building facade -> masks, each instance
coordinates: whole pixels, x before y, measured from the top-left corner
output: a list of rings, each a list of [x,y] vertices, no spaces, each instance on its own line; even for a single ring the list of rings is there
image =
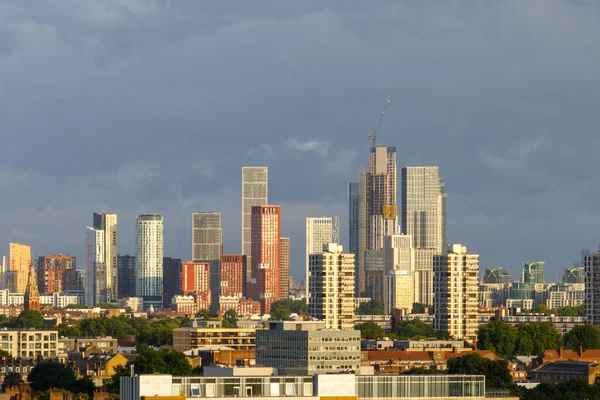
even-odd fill
[[[7,274],[7,288],[14,293],[24,293],[26,288],[28,276],[29,267],[32,261],[31,250],[30,246],[16,243],[10,243],[9,248],[9,270]]]
[[[290,237],[281,237],[280,240],[280,296],[283,300],[289,298],[290,286],[291,275],[290,274],[291,260],[290,247]]]
[[[118,264],[119,298],[135,297],[136,293],[136,257],[129,255],[118,255]]]
[[[412,245],[412,236],[397,234],[386,237],[384,246],[385,256],[384,284],[383,288],[384,292],[384,310],[389,314],[395,309],[406,309],[411,310],[414,302],[413,293],[413,278],[415,260],[414,249]]]
[[[210,296],[211,291],[210,280],[211,273],[210,268],[210,263],[204,262],[195,262],[189,261],[182,263],[181,269],[181,292],[183,295],[187,295],[195,293],[206,293]]]
[[[323,251],[319,253],[310,255],[309,261],[310,265],[309,272],[309,294],[308,299],[309,312],[312,317],[325,321],[325,329],[335,329],[350,330],[354,329],[355,300],[354,295],[355,274],[354,253],[343,253],[343,248],[340,244],[331,243],[323,246]]]
[[[595,326],[600,327],[600,248],[598,253],[585,256],[584,260],[585,278],[585,308],[586,322]]]
[[[58,293],[71,289],[67,289],[67,282],[68,270],[76,270],[76,257],[67,255],[56,255],[52,256],[40,256],[38,259],[38,269],[37,273],[38,283],[38,288],[41,293]]]
[[[320,374],[356,373],[360,370],[361,351],[360,330],[325,330],[323,322],[305,321],[274,321],[268,323],[267,329],[256,329],[256,364],[277,369],[279,375],[298,375],[302,376]]]
[[[221,214],[217,212],[194,212],[192,215],[192,260],[196,261],[219,260],[222,253],[222,239]]]
[[[93,214],[93,228],[104,231],[104,244],[103,248],[104,254],[104,268],[103,272],[105,276],[99,279],[104,283],[101,292],[102,299],[98,299],[103,302],[112,302],[118,300],[118,247],[117,224],[117,214],[106,214],[102,212],[98,212]]]
[[[539,262],[525,263],[524,262],[524,266],[522,270],[521,282],[531,284],[544,284],[544,262],[537,261]]]
[[[446,196],[443,182],[439,175],[439,168],[435,166],[416,166],[402,168],[402,233],[412,236],[415,250],[415,271],[413,276],[415,301],[422,304],[433,305],[433,256],[445,254],[446,238]]]
[[[323,252],[323,246],[329,243],[340,243],[334,240],[334,219],[339,227],[339,217],[335,216],[335,217],[306,218],[306,261],[305,280],[308,281],[310,262],[310,255]],[[308,300],[308,285],[306,285],[306,297]]]
[[[86,227],[86,287],[85,291],[86,297],[86,303],[88,307],[92,307],[105,299],[105,280],[106,275],[105,271],[104,248],[105,244],[104,237],[104,231],[90,227]]]
[[[248,297],[261,303],[261,309],[262,313],[269,313],[272,303],[281,298],[280,280],[281,276],[280,264],[281,212],[280,206],[265,205],[252,207],[252,236],[251,279],[248,283]]]
[[[58,356],[58,331],[54,330],[4,330],[0,332],[0,348],[10,354],[14,358],[34,358],[39,357],[50,358],[54,358]]]
[[[196,327],[186,328],[177,328],[173,330],[173,348],[177,351],[185,351],[206,346],[223,346],[231,348],[235,350],[256,350],[255,328],[224,328],[220,325],[220,321],[210,321],[212,324],[200,324]]]
[[[163,280],[163,309],[170,309],[172,302],[172,297],[181,293],[181,282],[182,262],[181,258],[163,257],[163,277],[168,277]]]
[[[261,167],[242,167],[242,202],[241,206],[242,212],[242,254],[247,257],[247,262],[246,281],[250,282],[251,278],[252,226],[252,207],[257,206],[268,205],[268,168],[263,166]]]
[[[220,262],[220,275],[221,279],[220,288],[221,286],[220,295],[222,297],[234,297],[241,300],[245,295],[246,280],[245,279],[246,263],[247,257],[241,254],[222,254]]]
[[[26,289],[24,295],[24,310],[29,310],[40,311],[40,296],[37,284],[37,278],[35,272],[34,264],[31,262],[28,272],[28,279]]]
[[[163,283],[163,216],[152,214],[144,214],[137,217],[136,244],[136,296],[144,298],[144,308],[162,308],[163,301],[162,297]]]
[[[475,340],[478,327],[478,289],[479,255],[467,253],[467,248],[459,244],[448,245],[447,255],[434,257],[434,293],[434,329],[444,331],[454,338],[470,341]]]

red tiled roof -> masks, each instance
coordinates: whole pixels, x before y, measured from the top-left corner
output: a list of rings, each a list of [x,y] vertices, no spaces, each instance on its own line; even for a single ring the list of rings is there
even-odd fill
[[[475,353],[479,355],[484,358],[486,358],[492,360],[499,360],[500,358],[494,353],[490,350],[470,350],[472,351],[458,352],[457,353],[451,352],[446,352],[445,354],[446,360],[454,358],[463,356],[468,354]]]
[[[398,361],[432,361],[432,356],[430,352],[424,351],[400,351],[396,350],[390,351],[381,351],[373,350],[363,352],[363,356],[365,356],[362,361],[387,361],[391,360]]]

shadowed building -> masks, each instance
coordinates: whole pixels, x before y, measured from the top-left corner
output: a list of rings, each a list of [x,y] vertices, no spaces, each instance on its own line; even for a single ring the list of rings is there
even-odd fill
[[[137,216],[136,249],[136,293],[137,297],[142,297],[144,302],[144,308],[147,309],[151,306],[155,309],[160,309],[163,304],[162,296],[163,284],[163,217],[159,215],[149,214],[145,214]]]

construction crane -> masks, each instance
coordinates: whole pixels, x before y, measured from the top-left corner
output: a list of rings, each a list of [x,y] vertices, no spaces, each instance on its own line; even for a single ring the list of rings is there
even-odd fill
[[[388,99],[384,108],[382,112],[379,120],[376,126],[373,130],[371,130],[371,126],[370,124],[366,125],[369,130],[369,132],[367,136],[372,142],[372,148],[376,147],[376,133],[380,126],[388,108],[391,102],[391,98],[388,98]]]

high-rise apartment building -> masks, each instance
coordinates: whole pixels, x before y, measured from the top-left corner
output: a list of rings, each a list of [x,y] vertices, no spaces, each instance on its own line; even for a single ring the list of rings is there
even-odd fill
[[[597,254],[591,254],[584,256],[585,282],[585,305],[586,323],[591,324],[597,327],[600,327],[600,246]]]
[[[10,249],[9,258],[10,262],[9,271],[7,277],[7,285],[10,291],[14,293],[24,293],[27,285],[29,268],[32,262],[31,250],[30,246],[16,243],[10,243]]]
[[[573,268],[564,268],[563,283],[581,284],[585,283],[585,272],[583,267],[577,267]],[[585,256],[584,258],[584,266],[585,264]]]
[[[364,173],[361,169],[359,188],[359,212],[358,219],[360,230],[364,229],[364,233],[360,232],[358,241],[359,291],[362,295],[382,299],[383,266],[379,263],[367,265],[371,260],[379,260],[373,253],[367,258],[365,252],[372,250],[382,250],[384,245],[384,237],[396,233],[398,224],[397,205],[397,175],[396,152],[395,147],[383,146],[371,146],[370,151],[369,171]],[[367,277],[365,271],[369,271],[370,277]]]
[[[448,245],[447,254],[434,256],[434,329],[446,332],[451,336],[457,339],[472,341],[476,339],[476,332],[478,328],[478,289],[479,255],[467,253],[467,248],[459,244]]]
[[[136,242],[136,296],[143,298],[145,309],[151,306],[155,309],[162,307],[163,273],[163,216],[152,214],[144,214],[137,217]]]
[[[103,285],[100,290],[101,302],[112,302],[118,300],[118,248],[117,225],[117,214],[106,214],[102,212],[98,212],[93,214],[93,228],[104,231],[104,269],[103,271],[104,277],[99,278]]]
[[[348,184],[348,200],[349,220],[348,224],[349,230],[349,252],[356,254],[356,260],[358,260],[359,233],[360,231],[359,217],[360,203],[360,184],[357,182],[352,182]]]
[[[221,214],[217,212],[194,212],[192,215],[192,259],[195,261],[219,260],[222,253],[222,239]]]
[[[308,281],[310,262],[310,255],[322,253],[324,250],[324,245],[331,243],[339,243],[334,241],[335,234],[339,240],[339,217],[335,216],[333,218],[329,217],[306,218],[306,268],[305,273],[306,281]],[[308,285],[306,285],[306,299],[308,299]],[[337,226],[337,229],[333,228]]]
[[[269,313],[271,308],[272,303],[280,299],[281,295],[280,281],[281,277],[280,259],[281,217],[281,206],[267,205],[252,207],[252,212],[251,225],[252,229],[251,274],[251,279],[248,283],[248,297],[256,301],[261,302],[261,313]]]
[[[289,299],[290,283],[291,278],[290,273],[291,257],[290,250],[290,237],[281,237],[280,241],[280,297],[283,299]]]
[[[397,234],[389,236],[386,236],[384,246],[385,257],[384,282],[384,309],[390,315],[393,309],[406,309],[411,310],[414,301],[413,296],[413,285],[412,278],[414,271],[415,256],[412,244],[412,237],[408,235]]]
[[[106,276],[105,269],[104,248],[105,244],[104,235],[104,230],[96,229],[92,227],[86,227],[86,287],[85,291],[87,307],[94,307],[97,303],[105,301]]]
[[[181,293],[184,295],[192,294],[197,292],[206,293],[210,292],[210,264],[206,262],[198,262],[189,261],[181,263]]]
[[[521,283],[538,284],[544,284],[544,262],[539,262],[525,263],[524,262],[524,266],[522,270],[521,279]]]
[[[182,261],[180,258],[163,257],[163,309],[167,309],[171,308],[173,296],[181,294],[181,283]]]
[[[340,244],[331,243],[323,246],[323,250],[319,253],[309,255],[309,261],[310,265],[308,279],[309,294],[308,301],[310,316],[325,321],[325,329],[337,329],[350,330],[354,329],[355,304],[354,289],[355,276],[354,253],[343,253],[343,248]]]
[[[67,255],[56,255],[54,256],[40,256],[38,259],[38,271],[37,275],[38,283],[38,288],[41,293],[60,293],[67,290],[74,290],[67,287],[68,276],[68,271],[76,269],[76,257]]]
[[[356,282],[355,289],[355,296],[360,297],[365,293],[366,289],[365,260],[365,252],[367,248],[367,172],[362,166],[359,171],[359,194],[358,217],[358,236],[357,241],[358,245],[355,256],[355,278]]]
[[[220,286],[220,297],[234,297],[239,300],[245,297],[246,282],[245,278],[246,264],[246,256],[239,254],[224,254],[221,256],[220,267],[221,271],[220,272],[221,281]]]
[[[251,233],[252,221],[252,207],[257,206],[268,205],[268,167],[262,167],[242,167],[242,174],[242,254],[247,257],[247,262],[246,281],[250,282],[251,267],[252,237]]]
[[[118,264],[119,298],[136,297],[136,257],[129,255],[118,255]]]
[[[446,237],[446,203],[447,197],[444,190],[444,183],[439,177],[439,168],[435,166],[416,166],[402,168],[402,233],[412,236],[415,252],[415,271],[413,275],[415,302],[429,305],[433,304],[433,255],[445,255]]]

